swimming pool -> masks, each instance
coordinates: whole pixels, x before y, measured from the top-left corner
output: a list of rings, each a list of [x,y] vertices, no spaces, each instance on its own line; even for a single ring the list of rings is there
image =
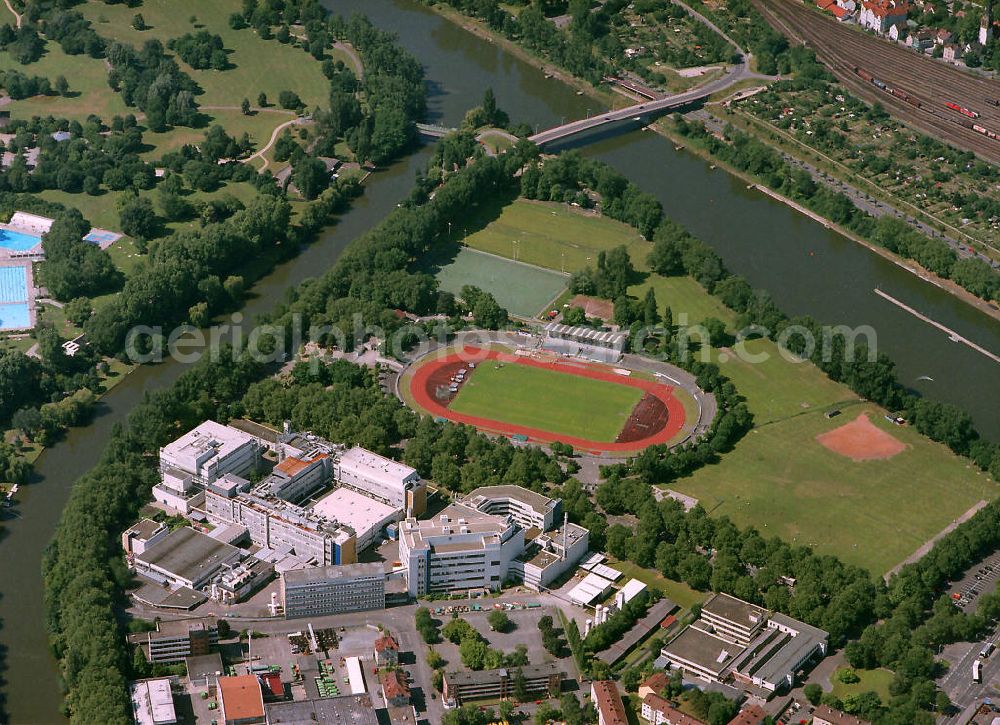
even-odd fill
[[[40,243],[42,238],[28,234],[5,229],[0,229],[0,248],[5,248],[14,251],[26,251],[31,249]]]
[[[0,330],[7,330],[31,328],[29,304],[25,302],[20,303],[0,304]]]
[[[28,302],[27,279],[27,269],[21,265],[11,267],[0,267],[0,304],[11,303]]]

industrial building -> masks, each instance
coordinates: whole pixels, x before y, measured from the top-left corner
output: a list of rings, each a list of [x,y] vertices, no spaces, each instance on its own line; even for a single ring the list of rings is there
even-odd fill
[[[310,723],[327,723],[331,725],[378,725],[379,720],[370,698],[366,695],[348,696],[307,700],[266,703],[265,708],[268,725],[306,725]]]
[[[426,485],[420,478],[415,469],[359,447],[354,447],[342,453],[336,461],[334,475],[339,485],[354,489],[370,497],[382,501],[392,507],[403,509],[408,517],[418,517],[426,511]]]
[[[511,564],[511,573],[520,577],[528,588],[537,591],[548,587],[573,568],[589,550],[589,530],[565,521],[562,527],[541,533],[535,528],[529,529],[525,535],[528,540],[524,552]]]
[[[219,701],[220,721],[226,725],[266,725],[266,715],[264,707],[263,692],[260,681],[256,675],[240,675],[241,676],[218,677],[217,682],[217,688]]]
[[[178,721],[173,700],[170,678],[141,680],[131,683],[130,690],[132,705],[133,717],[137,725],[172,725]]]
[[[178,439],[160,449],[159,458],[161,482],[153,488],[153,495],[156,501],[166,507],[186,515],[203,502],[205,486],[228,474],[243,475],[257,467],[263,446],[255,437],[237,429],[208,420]]]
[[[399,558],[405,568],[409,594],[414,597],[433,592],[480,589],[498,590],[508,575],[513,560],[522,554],[524,547],[524,531],[509,518],[485,514],[461,504],[453,504],[445,509],[435,520],[422,521],[409,517],[401,523],[399,531]]]
[[[122,534],[122,546],[127,555],[132,556],[142,554],[146,548],[158,542],[167,536],[171,530],[164,524],[147,518],[143,518]]]
[[[797,672],[811,661],[826,656],[828,633],[779,613],[771,614],[765,609],[724,594],[715,594],[703,606],[701,619],[683,631],[662,649],[662,655],[670,665],[709,682],[730,683],[767,699],[776,692],[789,690],[794,686]]]
[[[170,533],[135,557],[133,561],[136,571],[156,581],[164,582],[172,587],[187,587],[196,590],[207,584],[226,566],[235,567],[241,560],[243,552],[239,549],[188,527],[181,527]]]
[[[536,528],[541,531],[548,531],[557,525],[561,517],[561,501],[516,485],[499,485],[477,488],[464,497],[463,503],[484,513],[500,516],[509,516],[524,529]]]
[[[331,520],[276,497],[264,498],[253,493],[235,492],[232,498],[210,489],[205,494],[205,511],[210,521],[216,525],[237,523],[245,525],[254,544],[270,549],[284,548],[311,564],[317,566],[355,562],[357,553],[355,533],[335,520]]]
[[[195,619],[164,621],[157,621],[155,631],[128,634],[128,643],[141,647],[149,662],[166,664],[183,662],[188,657],[209,654],[212,648],[218,644],[219,638],[218,630],[214,619]]]
[[[557,697],[560,693],[562,681],[566,675],[558,667],[558,663],[553,662],[541,665],[526,666],[518,668],[501,668],[492,670],[447,672],[444,676],[443,685],[443,698],[449,705],[460,706],[469,700],[486,699],[507,699],[513,697],[513,681],[520,674],[524,679],[527,691],[533,695],[542,695],[546,697]]]
[[[359,563],[353,564],[310,568],[286,572],[281,578],[281,596],[286,619],[301,617],[319,616],[385,608],[385,573],[380,563]]]

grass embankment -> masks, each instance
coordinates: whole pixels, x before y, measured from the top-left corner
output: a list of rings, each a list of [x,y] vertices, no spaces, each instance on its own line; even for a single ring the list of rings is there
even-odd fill
[[[813,544],[818,552],[836,554],[879,575],[893,567],[981,499],[995,498],[1000,488],[964,460],[909,428],[888,424],[878,406],[862,403],[848,387],[832,381],[811,363],[792,362],[769,340],[752,340],[736,350],[711,350],[711,355],[745,398],[758,426],[716,465],[702,468],[689,478],[670,483],[669,487],[698,498],[709,511],[730,516],[737,524],[758,526],[763,533],[803,544]],[[646,270],[645,257],[650,246],[629,227],[565,205],[518,200],[501,210],[485,228],[466,238],[469,245],[511,257],[511,238],[520,238],[518,258],[558,270],[565,260],[567,272],[582,267],[601,250],[626,243],[637,269]],[[822,447],[814,437],[842,425],[867,410],[873,422],[906,444],[906,450],[891,459],[854,462]],[[691,278],[650,276],[629,291],[640,299],[648,287],[654,288],[659,308],[670,305],[676,324],[684,313],[692,324],[712,315],[732,327],[736,316]],[[843,408],[844,414],[828,420],[823,413],[833,408]]]
[[[488,360],[477,367],[448,408],[455,412],[602,442],[613,442],[644,392],[639,388],[518,364],[502,364]]]

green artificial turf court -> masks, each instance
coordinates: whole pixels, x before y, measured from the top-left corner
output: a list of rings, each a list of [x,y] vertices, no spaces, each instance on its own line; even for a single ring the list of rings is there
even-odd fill
[[[512,314],[523,317],[534,317],[567,286],[567,276],[555,272],[476,251],[472,249],[462,248],[454,259],[441,267],[436,273],[441,289],[459,296],[464,285],[475,286],[493,295],[499,304]]]
[[[491,360],[478,366],[448,408],[456,412],[600,442],[614,442],[629,416],[644,392],[638,388],[516,363],[501,363]]]

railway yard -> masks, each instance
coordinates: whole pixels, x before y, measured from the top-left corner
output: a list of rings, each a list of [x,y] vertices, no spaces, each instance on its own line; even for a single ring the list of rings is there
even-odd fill
[[[870,36],[856,28],[850,28],[822,15],[798,0],[757,0],[757,6],[768,21],[792,41],[806,43],[846,88],[868,101],[881,103],[886,110],[920,130],[957,147],[969,150],[984,159],[996,163],[1000,160],[1000,82],[976,76],[918,54],[894,43]]]

